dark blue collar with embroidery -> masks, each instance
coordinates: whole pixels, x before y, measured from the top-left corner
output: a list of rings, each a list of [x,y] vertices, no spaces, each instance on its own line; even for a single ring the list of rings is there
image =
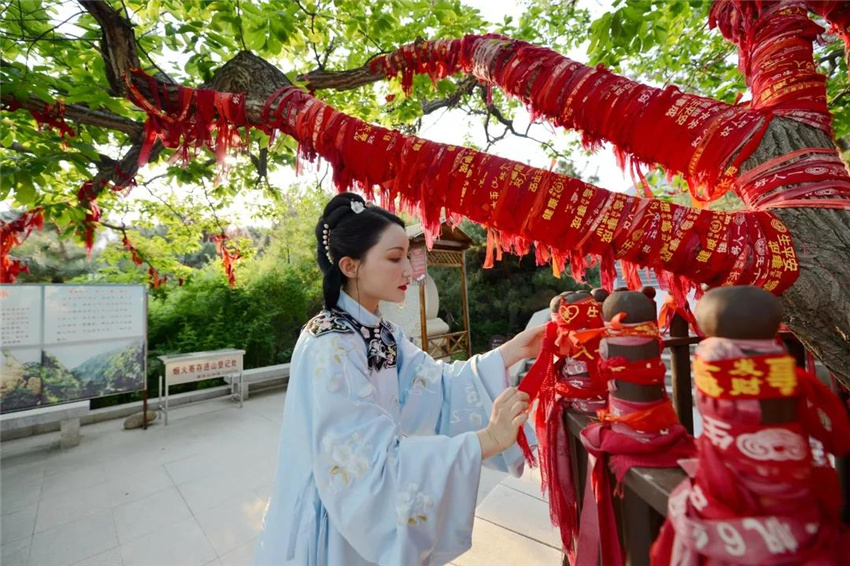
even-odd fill
[[[356,333],[364,340],[369,368],[378,371],[384,368],[395,368],[397,363],[397,346],[390,324],[381,319],[377,326],[368,326],[361,323],[346,311],[336,308],[323,311],[309,322],[306,328],[312,335],[317,336],[331,332],[342,333]]]

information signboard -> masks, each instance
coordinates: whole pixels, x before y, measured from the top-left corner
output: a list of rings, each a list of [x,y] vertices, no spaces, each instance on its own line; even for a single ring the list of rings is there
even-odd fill
[[[18,284],[0,286],[0,412],[4,413],[146,389],[146,338],[147,294],[144,285],[54,285]]]

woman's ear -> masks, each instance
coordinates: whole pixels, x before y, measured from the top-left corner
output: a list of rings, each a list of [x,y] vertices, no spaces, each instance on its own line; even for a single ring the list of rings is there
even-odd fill
[[[340,271],[349,279],[356,279],[359,266],[359,260],[352,259],[351,257],[346,256],[340,259],[339,264]]]

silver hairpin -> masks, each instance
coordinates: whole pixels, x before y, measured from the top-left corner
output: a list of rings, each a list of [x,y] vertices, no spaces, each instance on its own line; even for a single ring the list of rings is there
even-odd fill
[[[333,264],[332,256],[330,250],[330,229],[329,225],[325,223],[323,226],[323,233],[322,240],[325,250],[328,261]]]
[[[351,209],[357,214],[361,213],[365,208],[364,204],[362,202],[353,200],[351,202]]]

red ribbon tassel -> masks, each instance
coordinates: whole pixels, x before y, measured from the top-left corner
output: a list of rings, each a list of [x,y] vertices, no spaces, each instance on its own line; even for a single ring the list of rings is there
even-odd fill
[[[551,381],[553,360],[553,356],[557,353],[557,325],[553,322],[548,322],[546,327],[540,354],[531,368],[519,385],[518,390],[529,394],[531,404],[536,400],[547,381]],[[537,462],[523,429],[519,429],[517,441],[527,462],[532,466],[536,466]]]

